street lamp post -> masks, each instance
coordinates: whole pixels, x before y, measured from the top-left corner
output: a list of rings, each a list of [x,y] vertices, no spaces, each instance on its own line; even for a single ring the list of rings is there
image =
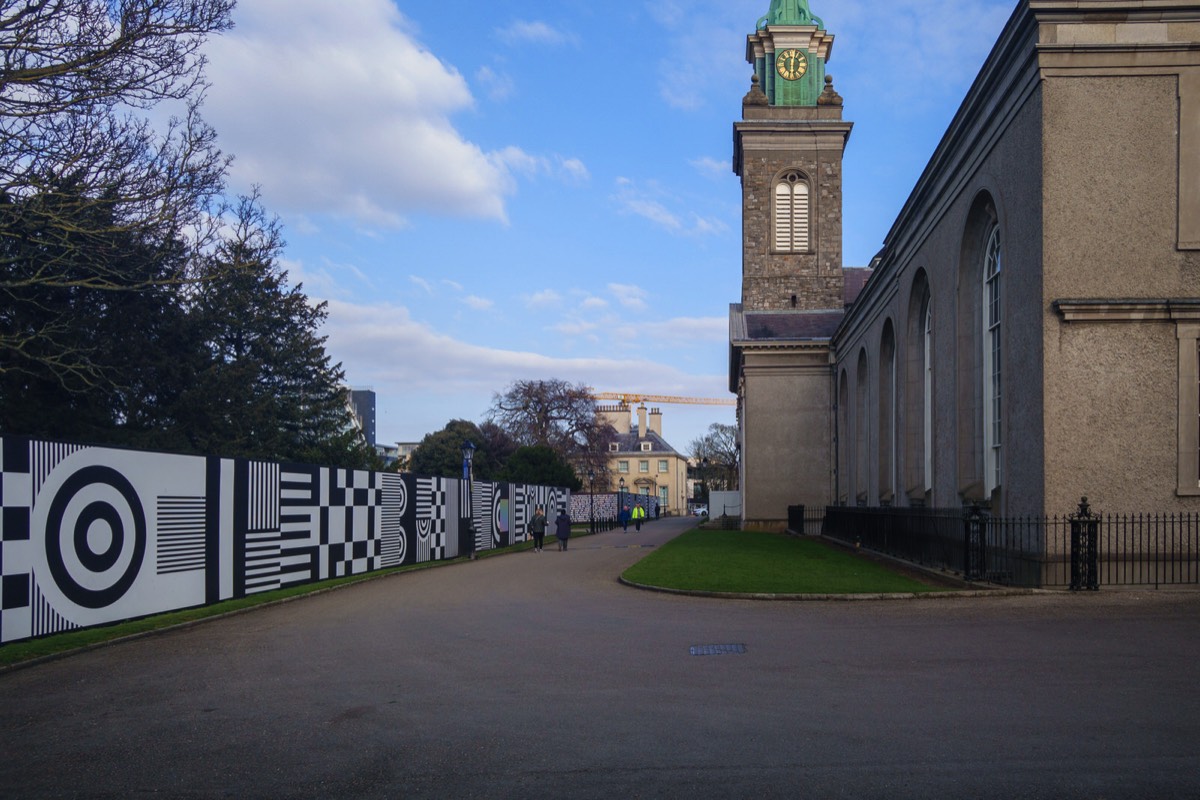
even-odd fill
[[[619,481],[619,498],[618,521],[622,520],[625,509],[625,503],[624,496],[626,484],[625,480],[622,476]]]
[[[476,446],[468,440],[463,443],[461,450],[463,461],[463,479],[466,483],[467,509],[468,528],[467,553],[470,560],[475,560],[476,556],[475,549],[475,536],[472,504],[473,458]]]
[[[587,474],[589,485],[589,532],[594,535],[596,531],[594,509],[594,480],[595,476],[594,469],[589,468]]]

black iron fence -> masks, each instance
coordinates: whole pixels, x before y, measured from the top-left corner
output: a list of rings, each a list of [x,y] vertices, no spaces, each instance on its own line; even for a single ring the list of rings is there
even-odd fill
[[[806,535],[820,535],[823,529],[823,525],[826,513],[826,508],[822,507],[811,509],[803,505],[788,506],[788,529],[790,533]]]
[[[1076,513],[1064,516],[1012,518],[993,517],[982,509],[946,509],[834,507],[825,508],[822,535],[933,568],[957,572],[965,578],[1021,587],[1067,587],[1078,590],[1097,589],[1102,585],[1138,585],[1151,586],[1200,584],[1200,513],[1095,515],[1084,499]],[[805,513],[804,530],[811,533],[812,525]]]

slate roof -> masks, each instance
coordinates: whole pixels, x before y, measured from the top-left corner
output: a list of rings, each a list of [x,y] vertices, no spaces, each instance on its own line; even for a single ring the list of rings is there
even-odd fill
[[[773,340],[778,341],[815,340],[831,338],[844,316],[844,310],[831,311],[799,312],[745,312],[745,320],[747,339],[755,341]]]
[[[610,451],[608,455],[612,456],[620,454],[635,454],[642,455],[661,454],[680,455],[676,450],[654,431],[648,430],[645,437],[639,438],[636,428],[634,431],[628,434],[617,434],[612,441],[618,444],[618,450]],[[647,452],[642,451],[640,446],[644,443],[651,443],[651,450]]]
[[[844,280],[844,303],[848,307],[855,302],[873,273],[871,268],[843,268]]]

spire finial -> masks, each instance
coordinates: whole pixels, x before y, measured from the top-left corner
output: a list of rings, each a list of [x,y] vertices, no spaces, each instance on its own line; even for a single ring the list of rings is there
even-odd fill
[[[818,106],[843,106],[843,98],[833,89],[833,79],[831,75],[826,74],[825,79],[825,88],[821,95],[817,99]]]
[[[743,105],[769,105],[769,99],[766,94],[762,91],[758,74],[752,74],[750,91],[746,94],[743,100]]]

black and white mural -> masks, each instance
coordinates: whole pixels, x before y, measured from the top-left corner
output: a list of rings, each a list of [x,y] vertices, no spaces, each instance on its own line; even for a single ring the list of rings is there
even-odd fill
[[[409,564],[454,558],[470,551],[503,547],[526,539],[525,525],[538,504],[552,517],[571,502],[567,489],[466,481],[212,457],[185,456],[45,442],[5,436],[0,439],[0,643],[212,603],[289,586]]]

